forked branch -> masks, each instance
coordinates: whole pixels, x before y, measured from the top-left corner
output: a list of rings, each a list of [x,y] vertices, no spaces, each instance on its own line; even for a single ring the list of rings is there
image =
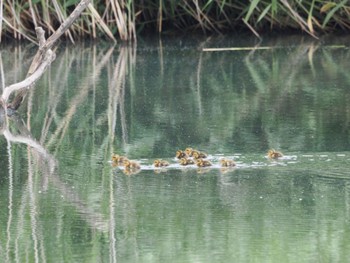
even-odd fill
[[[81,0],[74,10],[70,15],[52,35],[46,40],[44,36],[44,31],[41,27],[36,28],[37,37],[39,44],[39,48],[34,58],[28,71],[26,79],[18,83],[13,84],[5,88],[1,97],[1,103],[7,107],[13,110],[17,110],[22,103],[25,97],[29,90],[33,87],[35,83],[43,74],[50,65],[55,58],[55,53],[51,49],[55,43],[68,29],[72,24],[80,15],[83,11],[89,4],[92,0]],[[11,95],[14,91],[18,91],[11,103],[7,103]]]

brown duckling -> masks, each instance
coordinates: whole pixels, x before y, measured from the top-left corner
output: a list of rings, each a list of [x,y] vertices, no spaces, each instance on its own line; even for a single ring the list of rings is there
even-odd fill
[[[127,157],[116,154],[114,154],[113,153],[112,158],[113,163],[118,164],[123,164],[126,159],[127,161]]]
[[[194,164],[194,161],[191,159],[185,158],[181,158],[179,162],[181,164],[179,165],[187,166],[185,165],[190,165]]]
[[[207,154],[206,153],[195,150],[193,150],[192,153],[193,158],[198,159],[200,159],[207,158]]]
[[[236,162],[235,164],[234,160],[228,159],[221,159],[220,162],[222,167],[232,167],[236,166]]]
[[[132,170],[136,170],[141,168],[139,163],[135,161],[130,160],[126,159],[128,160],[124,160],[123,165],[124,163],[124,168],[127,169]]]
[[[272,149],[268,151],[267,156],[271,159],[277,159],[284,156],[283,155],[281,152],[280,152],[273,149]]]
[[[176,158],[180,159],[183,158],[187,157],[187,156],[186,152],[182,151],[183,150],[180,150],[176,151]]]
[[[185,153],[190,157],[192,157],[192,154],[194,150],[192,149],[194,148],[188,147],[185,149]]]
[[[157,167],[164,167],[169,166],[169,162],[165,161],[166,160],[157,159],[155,160],[154,161],[154,166]]]
[[[196,163],[198,167],[207,167],[212,165],[212,163],[210,161],[201,159],[202,158],[200,158],[196,160]]]

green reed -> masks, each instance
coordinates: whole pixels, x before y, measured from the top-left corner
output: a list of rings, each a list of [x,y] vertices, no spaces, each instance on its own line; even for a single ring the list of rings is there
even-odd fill
[[[95,0],[90,4],[88,9],[74,24],[67,33],[66,37],[71,40],[82,38],[89,38],[96,39],[102,37],[106,37],[113,40],[135,40],[137,35],[149,33],[158,33],[193,30],[198,30],[208,33],[224,33],[230,31],[251,30],[257,37],[269,31],[294,30],[305,32],[317,38],[320,33],[349,30],[350,26],[350,3],[346,0],[327,1],[317,0],[296,1],[292,0],[253,0],[249,1],[239,0],[185,0],[167,1],[161,0],[157,1],[107,0]],[[3,18],[0,24],[0,32],[2,36],[18,39],[27,39],[34,42],[35,36],[34,26],[42,26],[50,35],[58,26],[70,13],[80,0],[48,1],[41,0],[31,1],[21,1],[17,0],[7,1],[0,0],[0,12]]]

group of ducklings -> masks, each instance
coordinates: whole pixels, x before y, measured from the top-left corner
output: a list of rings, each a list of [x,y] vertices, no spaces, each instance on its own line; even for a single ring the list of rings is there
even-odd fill
[[[116,154],[113,154],[112,157],[112,161],[115,166],[123,165],[125,169],[140,169],[141,167],[139,163],[135,161],[131,160],[130,161],[127,157]]]
[[[208,159],[207,161],[208,154],[204,152],[199,151],[189,147],[184,150],[180,150],[176,151],[175,157],[178,159],[178,163],[183,166],[192,165],[197,165],[197,167],[208,167],[213,165]],[[116,154],[112,154],[112,164],[115,166],[124,166],[125,171],[129,173],[134,173],[140,170],[141,166],[137,161],[129,160],[127,157]],[[227,168],[237,166],[233,159],[221,158],[220,163],[221,167]],[[272,149],[268,151],[267,156],[270,159],[277,159],[284,156],[281,152]],[[170,165],[170,162],[160,159],[156,159],[153,163],[154,167],[160,168],[161,167],[166,167]]]
[[[212,163],[208,160],[205,159],[209,156],[208,155],[207,153],[196,150],[190,147],[189,147],[184,150],[180,150],[176,151],[176,158],[179,159],[179,164],[184,166],[189,165],[196,165],[199,167],[205,167],[212,166]],[[236,164],[233,160],[224,158],[220,160],[220,162],[222,167],[234,167]]]

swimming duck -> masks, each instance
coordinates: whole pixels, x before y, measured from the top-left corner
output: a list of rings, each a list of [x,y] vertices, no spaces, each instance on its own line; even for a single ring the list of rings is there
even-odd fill
[[[185,158],[181,158],[179,162],[181,164],[179,165],[187,166],[185,165],[190,165],[194,164],[194,161],[191,159]]]
[[[212,163],[210,161],[201,159],[202,158],[200,158],[196,160],[196,163],[198,167],[207,167],[212,165]]]
[[[281,152],[280,152],[273,149],[272,149],[268,151],[267,156],[271,159],[277,159],[284,156],[283,155]]]
[[[118,164],[123,164],[124,161],[127,160],[127,157],[116,154],[114,154],[113,153],[112,158],[113,163]]]
[[[135,161],[132,161],[127,159],[125,160],[124,160],[123,164],[125,169],[136,170],[141,168],[139,163]]]
[[[207,158],[207,154],[206,153],[195,150],[193,150],[192,153],[193,158],[198,159],[200,159]]]
[[[222,167],[232,167],[236,166],[236,164],[233,160],[229,159],[221,159],[220,162]]]
[[[185,149],[185,153],[190,157],[192,157],[192,154],[194,150],[192,149],[194,148],[188,147]]]
[[[165,161],[166,160],[157,159],[155,160],[154,161],[154,166],[157,167],[164,167],[169,166],[169,162]]]
[[[176,151],[176,158],[180,159],[183,158],[187,157],[187,156],[186,152],[182,151],[183,150],[180,150]]]

